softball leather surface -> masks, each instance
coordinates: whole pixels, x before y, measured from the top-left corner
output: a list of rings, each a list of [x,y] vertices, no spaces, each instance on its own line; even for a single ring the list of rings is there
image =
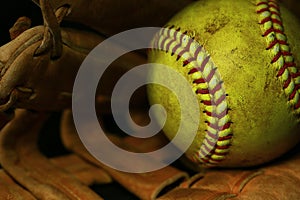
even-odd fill
[[[300,61],[300,28],[299,21],[286,9],[275,0],[202,0],[194,3],[185,8],[170,20],[162,30],[157,34],[153,40],[154,49],[149,52],[149,61],[155,63],[161,63],[175,70],[186,78],[197,97],[200,109],[198,130],[194,141],[186,152],[187,158],[197,166],[245,167],[265,163],[285,153],[299,142],[300,136],[299,122],[300,110],[300,75],[299,71]],[[165,106],[167,118],[163,131],[171,139],[175,136],[180,122],[181,109],[194,109],[187,103],[183,106],[179,104],[175,93],[157,84],[153,84],[148,87],[149,97],[151,104],[160,104]],[[154,70],[149,74],[153,82],[162,75]],[[164,76],[163,78],[169,79],[170,84],[176,84],[180,88],[180,83],[172,82],[172,76]],[[187,130],[192,120],[183,122]],[[156,115],[159,122],[161,113]]]

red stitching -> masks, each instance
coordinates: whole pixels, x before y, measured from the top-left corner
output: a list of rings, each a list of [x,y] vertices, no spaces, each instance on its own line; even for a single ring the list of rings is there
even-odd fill
[[[296,109],[300,108],[300,101],[298,101],[298,103],[293,107]]]
[[[218,139],[218,135],[214,134],[211,132],[207,130],[206,132],[209,137],[214,139]],[[213,143],[212,147],[214,145]],[[206,139],[208,139],[207,137]]]
[[[196,92],[198,94],[209,94],[210,93],[208,89],[197,89]]]
[[[160,40],[158,39],[158,43],[154,43],[159,47],[167,52],[172,50],[171,55],[173,56],[177,51],[177,61],[184,56],[184,57],[188,56],[182,62],[182,66],[184,67],[195,61],[197,61],[199,54],[202,50],[202,46],[199,44],[191,56],[191,46],[194,42],[192,38],[187,37],[187,41],[183,41],[185,32],[179,36],[179,33],[175,33],[171,36],[172,31],[170,30],[160,32],[162,33],[164,38]],[[195,91],[196,94],[204,95],[208,94],[212,96],[210,100],[201,100],[200,102],[206,106],[218,106],[225,100],[227,95],[221,95],[217,100],[213,99],[215,94],[222,89],[222,83],[220,80],[217,84],[213,89],[209,89],[209,83],[213,78],[216,74],[217,68],[207,68],[210,70],[208,75],[204,75],[203,73],[207,66],[210,61],[210,55],[204,54],[203,60],[199,60],[200,64],[190,69],[188,72],[189,76],[194,73],[199,72],[205,76],[200,78],[192,80],[194,84],[208,83],[208,88],[200,88]],[[200,160],[210,163],[215,162],[212,157],[215,153],[215,150],[217,147],[215,142],[219,141],[218,139],[219,135],[218,132],[230,128],[230,123],[223,124],[219,126],[218,121],[223,118],[228,114],[228,110],[225,106],[225,110],[218,114],[216,113],[204,112],[208,117],[212,117],[216,119],[217,123],[213,124],[209,122],[205,122],[207,126],[217,131],[217,134],[213,134],[207,130],[205,138],[206,144],[202,142],[202,145],[198,152],[198,153],[203,155],[204,159],[200,155]],[[225,136],[220,138],[220,141],[232,139],[232,136],[227,137]],[[213,142],[208,139],[209,137],[216,140]],[[172,44],[177,44],[171,49],[170,49]],[[207,151],[209,153],[208,155],[203,151]],[[176,31],[180,31],[180,28],[177,28]],[[222,155],[226,155],[228,153],[222,153]],[[219,159],[218,162],[219,162],[223,159]],[[175,28],[172,25],[171,28]],[[210,144],[210,147],[206,146]],[[229,146],[226,147],[229,148]]]
[[[219,136],[218,141],[225,141],[232,138],[232,135],[227,135],[229,136],[220,137]]]
[[[274,62],[278,61],[278,59],[282,56],[282,52],[278,52],[274,57],[271,62],[272,63],[276,63]]]
[[[211,106],[212,105],[212,101],[208,100],[203,100],[200,102],[207,106]]]
[[[222,161],[223,160],[215,159],[211,157],[210,160],[214,162],[218,162],[217,163]],[[214,153],[215,155],[215,152]]]
[[[269,4],[270,9],[271,8],[275,8],[273,9],[279,10],[279,7],[277,5],[273,4]],[[275,3],[274,1],[273,3]]]
[[[211,91],[210,89],[211,94],[213,94],[213,95],[222,88],[221,84],[219,84],[215,86],[215,89],[214,87]]]
[[[211,152],[210,148],[204,143],[203,142],[202,147],[204,147],[207,152]]]
[[[192,82],[198,84],[205,83],[206,83],[204,79],[202,78],[200,78],[195,80]],[[190,73],[189,72],[189,74],[190,74]]]
[[[297,73],[293,73],[291,74],[292,78],[296,78],[296,77],[300,76],[300,72],[295,72]],[[296,64],[294,62],[292,66],[296,66]]]
[[[286,89],[288,87],[292,80],[291,76],[289,76],[287,80],[285,82],[283,88]],[[292,99],[294,97],[293,95]],[[289,96],[291,97],[291,95]],[[290,98],[290,99],[291,99],[292,98]]]
[[[228,129],[231,125],[231,123],[229,122],[222,126],[217,125],[219,124],[215,124],[208,122],[204,122],[207,123],[208,126],[216,130],[221,131]]]
[[[226,99],[226,95],[222,95],[216,102],[215,100],[215,104],[218,105],[223,101]]]
[[[194,73],[198,72],[198,69],[196,68],[192,68],[188,73],[189,75]],[[203,80],[204,80],[204,79],[203,78]]]
[[[280,17],[280,13],[276,11],[271,11],[272,16],[273,15],[277,15],[276,16]]]
[[[270,43],[270,44],[267,48],[267,50],[271,49],[277,44],[283,45],[287,45],[287,42],[283,40],[279,40],[275,39],[274,41]],[[289,52],[285,52],[290,54],[286,54],[286,55],[290,55],[292,53]]]
[[[266,2],[260,2],[256,4],[257,6],[264,5],[268,5],[268,3]]]
[[[258,15],[259,14],[263,12],[269,11],[269,9],[268,8],[264,8],[262,9],[257,11]]]
[[[216,152],[215,150],[214,154],[219,156],[223,156],[228,154],[228,152]]]
[[[170,38],[170,30],[168,30],[167,33],[167,37],[163,38],[163,42],[162,40],[160,47],[159,45],[160,48],[160,49],[164,49],[163,45],[164,45],[166,40],[169,38]],[[157,43],[159,44],[159,42]],[[167,50],[167,52],[168,52],[168,51]]]
[[[281,33],[282,35],[283,32],[281,30],[275,29],[273,27],[271,28],[266,31],[265,32],[263,35],[264,37],[268,35],[273,32],[276,33]]]
[[[197,50],[195,52],[193,57],[191,57],[184,61],[184,66],[194,61],[195,61],[197,56],[195,55],[199,55],[198,54],[201,50],[201,48],[197,48]],[[185,64],[186,61],[187,64]]]
[[[179,47],[180,48],[182,46],[181,41],[180,43],[179,43],[174,47],[172,51],[172,55],[174,55],[174,51],[175,53]],[[182,41],[182,40],[184,36],[182,33],[180,36],[180,39],[178,40]],[[178,33],[177,31],[176,35]],[[178,59],[177,58],[177,60],[178,60]]]
[[[208,126],[216,130],[219,130],[219,128],[218,124],[211,123],[207,121],[204,123],[207,123],[207,127]]]
[[[228,129],[231,125],[231,122],[229,122],[224,125],[225,126],[219,127],[220,132],[221,131]]]
[[[213,77],[215,73],[216,68],[213,68],[210,72],[207,78],[206,79],[207,82],[210,82]]]
[[[188,60],[184,60],[183,62],[183,66],[185,66],[189,64],[191,62]]]
[[[219,146],[217,145],[216,149],[224,150],[229,148],[231,146],[229,145]]]
[[[201,158],[201,161],[204,163],[209,163],[209,160],[204,158]],[[202,150],[200,151],[204,154],[205,154]]]
[[[293,61],[291,62],[286,59],[287,56],[291,57],[292,53],[289,51],[283,51],[281,48],[280,51],[274,55],[271,61],[272,64],[276,62],[282,57],[284,61],[284,62],[283,66],[279,69],[277,73],[277,77],[281,77],[285,72],[288,72],[288,77],[287,78],[283,83],[283,89],[288,89],[291,84],[295,84],[291,91],[288,91],[288,101],[292,101],[296,96],[297,92],[299,94],[300,84],[296,84],[294,79],[298,78],[300,76],[300,72],[297,70],[296,65]],[[270,0],[267,2],[260,2],[255,5],[259,6],[262,5],[267,6],[267,8],[263,8],[257,11],[258,15],[264,12],[270,12],[271,16],[267,17],[266,17],[260,21],[260,25],[271,21],[273,25],[274,24],[276,24],[282,27],[283,27],[283,22],[282,24],[280,13],[280,9],[278,5],[276,0]],[[275,47],[276,44],[288,46],[288,42],[284,39],[282,40],[275,38],[275,40],[270,43],[266,49],[266,50],[270,50]],[[265,37],[272,33],[277,33],[284,35],[284,31],[277,28],[273,26],[264,32],[263,35]],[[300,100],[296,99],[297,102],[292,102],[292,108],[296,110],[300,108]],[[297,72],[293,73],[289,68],[296,68]],[[276,15],[276,18],[273,16],[272,15]]]
[[[208,62],[210,58],[210,56],[207,56],[203,61],[199,69],[199,71],[202,71],[200,72],[204,71],[204,68]]]
[[[212,115],[212,113],[208,111],[204,111],[202,112],[206,114],[206,115],[211,117]]]
[[[295,87],[293,91],[289,97],[290,100],[294,98],[297,92],[300,88],[300,84],[296,84],[298,85],[295,85]]]
[[[184,53],[189,51],[190,47],[191,43],[192,45],[193,40],[189,39],[188,44],[183,48],[184,49],[177,54],[180,56],[182,56]],[[182,41],[180,41],[180,45],[182,45]]]
[[[173,41],[176,41],[176,37],[178,33],[177,31],[176,31],[173,38],[170,42],[166,44],[166,49],[170,49],[170,45],[175,42]],[[170,30],[167,32],[172,32]],[[174,52],[172,49],[172,54]],[[169,34],[170,36],[170,33]]]
[[[228,110],[223,111],[222,113],[218,114],[214,114],[214,116],[220,119],[221,119],[227,115],[228,114]],[[204,111],[205,114],[209,116],[213,116],[213,114],[212,113],[208,111]]]
[[[280,69],[279,70],[277,74],[277,78],[278,77],[282,76],[285,70],[290,67],[294,67],[297,65],[293,62],[286,62],[282,68]],[[300,73],[298,72],[295,74],[290,75],[293,77],[291,78],[295,78],[300,75]]]
[[[272,22],[282,26],[282,22],[275,18],[272,18],[272,16],[265,18],[262,20],[261,20],[260,24],[263,24],[267,22],[272,21]]]

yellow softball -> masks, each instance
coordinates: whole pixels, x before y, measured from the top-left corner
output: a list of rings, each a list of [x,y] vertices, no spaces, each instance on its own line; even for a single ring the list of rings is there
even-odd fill
[[[299,21],[291,13],[275,0],[202,0],[194,3],[185,8],[170,20],[165,27],[152,39],[155,50],[149,51],[149,62],[164,64],[180,73],[189,83],[198,100],[200,110],[198,130],[194,141],[186,152],[186,157],[198,166],[244,167],[265,163],[285,153],[300,141],[300,75],[299,71],[300,63],[300,28]],[[151,104],[160,104],[165,107],[167,119],[162,131],[171,139],[175,136],[179,125],[181,108],[174,93],[166,88],[156,84],[151,84],[148,88],[149,99]],[[154,70],[149,73],[152,80],[162,77],[161,73]],[[173,77],[163,77],[168,78],[171,83]],[[189,122],[184,122],[188,128]],[[157,116],[159,122],[160,112]]]

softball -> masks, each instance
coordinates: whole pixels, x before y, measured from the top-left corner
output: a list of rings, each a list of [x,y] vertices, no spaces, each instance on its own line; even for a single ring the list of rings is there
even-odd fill
[[[158,34],[153,39],[153,48],[149,53],[149,62],[163,64],[171,68],[186,78],[197,98],[200,110],[198,129],[194,140],[185,154],[196,166],[242,167],[259,165],[270,161],[285,153],[297,144],[300,138],[299,124],[300,120],[300,74],[299,70],[300,62],[300,28],[299,21],[285,8],[275,0],[202,0],[193,3],[174,16]],[[194,109],[190,105],[180,106],[175,93],[158,84],[152,84],[147,87],[150,104],[161,104],[166,110],[167,119],[162,130],[170,140],[175,136],[180,122],[181,109]],[[172,82],[172,78],[152,70],[149,76],[154,82],[158,78],[167,78],[171,84],[177,84],[180,89],[180,83]],[[187,129],[192,120],[183,122]],[[157,122],[160,121],[161,113],[156,113]]]

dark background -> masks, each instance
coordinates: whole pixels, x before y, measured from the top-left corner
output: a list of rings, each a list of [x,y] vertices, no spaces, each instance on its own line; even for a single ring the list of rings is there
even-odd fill
[[[9,0],[7,1],[2,1],[0,13],[0,44],[1,46],[6,43],[10,41],[9,33],[9,29],[11,28],[18,18],[22,16],[26,16],[30,18],[32,21],[32,26],[34,26],[39,25],[43,23],[42,18],[41,12],[38,6],[29,0]]]

